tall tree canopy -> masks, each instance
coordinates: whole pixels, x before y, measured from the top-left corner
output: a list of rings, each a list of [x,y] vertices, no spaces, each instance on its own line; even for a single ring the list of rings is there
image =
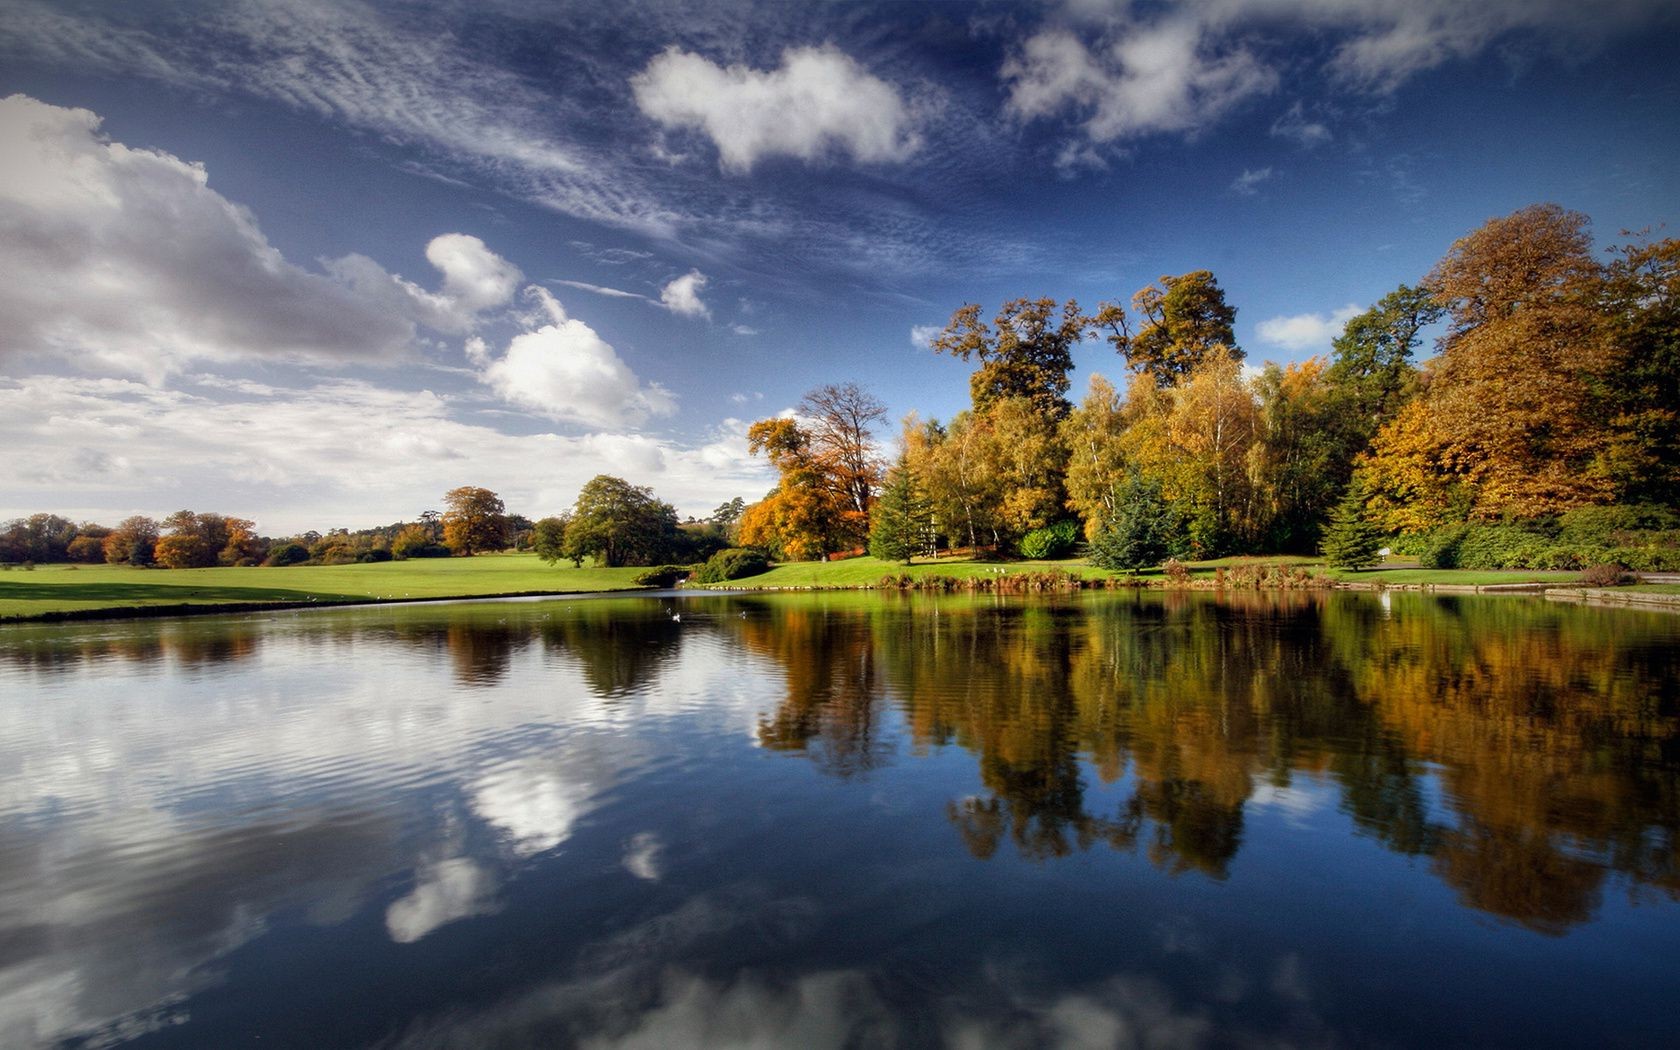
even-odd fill
[[[944,330],[930,342],[933,350],[965,360],[978,359],[981,363],[970,379],[972,405],[981,412],[999,400],[1018,396],[1030,400],[1039,411],[1058,421],[1072,408],[1065,396],[1070,384],[1068,374],[1073,369],[1072,350],[1089,329],[1090,321],[1072,298],[1060,306],[1059,316],[1056,301],[1047,297],[1034,300],[1023,298],[1004,302],[994,320],[995,329],[982,321],[979,304],[968,304],[957,310]]]
[[[1448,312],[1450,328],[1418,403],[1384,427],[1375,440],[1369,477],[1375,510],[1425,500],[1443,508],[1458,505],[1476,517],[1535,516],[1609,500],[1613,488],[1603,473],[1591,469],[1607,433],[1589,410],[1589,379],[1603,372],[1606,359],[1599,305],[1601,271],[1593,257],[1586,216],[1550,204],[1530,207],[1491,221],[1456,242],[1427,279],[1428,287]]]
[[[579,558],[592,555],[604,566],[655,565],[667,560],[677,546],[677,517],[673,506],[656,499],[650,488],[633,485],[623,479],[607,475],[598,475],[585,485],[578,496],[571,518],[564,528],[565,557]]]
[[[1224,293],[1211,271],[1199,270],[1177,276],[1163,275],[1158,283],[1137,291],[1131,305],[1140,322],[1137,333],[1131,334],[1118,307],[1106,304],[1093,319],[1095,323],[1110,330],[1109,341],[1124,355],[1131,369],[1151,375],[1161,387],[1171,386],[1192,372],[1217,347],[1226,347],[1231,358],[1240,361],[1244,355],[1236,344],[1233,327],[1236,310],[1226,302]]]

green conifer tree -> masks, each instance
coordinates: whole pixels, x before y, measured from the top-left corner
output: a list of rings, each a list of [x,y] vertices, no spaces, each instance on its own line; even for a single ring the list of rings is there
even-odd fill
[[[1349,486],[1343,498],[1333,511],[1323,537],[1323,552],[1330,567],[1358,570],[1376,564],[1379,560],[1381,537],[1376,527],[1365,516],[1365,492],[1360,484],[1356,482]]]
[[[1160,564],[1168,555],[1175,522],[1173,513],[1163,497],[1159,482],[1141,477],[1133,471],[1121,485],[1117,493],[1115,514],[1108,527],[1093,539],[1090,546],[1090,561],[1100,567],[1115,570],[1135,571]]]
[[[889,474],[871,509],[871,525],[869,537],[869,550],[872,556],[884,561],[901,561],[908,566],[913,555],[922,549],[930,515],[928,504],[904,455]]]

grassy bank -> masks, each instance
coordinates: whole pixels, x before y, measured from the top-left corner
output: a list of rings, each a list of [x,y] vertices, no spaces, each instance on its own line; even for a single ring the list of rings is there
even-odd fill
[[[641,569],[574,568],[568,563],[554,568],[531,554],[501,554],[470,558],[426,559],[371,564],[274,568],[216,568],[177,570],[138,569],[125,566],[51,565],[0,572],[0,619],[29,618],[51,614],[86,613],[100,610],[213,605],[298,604],[546,593],[575,593],[631,589]]]
[[[0,620],[62,615],[131,614],[135,610],[177,611],[208,606],[258,606],[631,590],[641,569],[549,566],[531,554],[502,554],[463,559],[426,559],[363,565],[177,570],[143,570],[122,566],[45,566],[0,572]],[[988,581],[1002,589],[1003,578],[1068,572],[1091,582],[1130,577],[1076,561],[981,562],[967,559],[917,559],[909,566],[862,557],[839,562],[782,564],[761,575],[725,585],[744,590],[874,588],[885,577],[946,577],[961,581]],[[1579,574],[1563,572],[1427,570],[1404,564],[1357,572],[1326,570],[1319,559],[1284,556],[1263,558],[1230,558],[1191,564],[1192,581],[1199,586],[1212,586],[1222,572],[1232,586],[1251,586],[1257,567],[1288,566],[1291,572],[1321,575],[1335,582],[1382,587],[1479,586],[1519,583],[1576,584]],[[1137,582],[1158,587],[1166,582],[1159,568],[1138,574]]]

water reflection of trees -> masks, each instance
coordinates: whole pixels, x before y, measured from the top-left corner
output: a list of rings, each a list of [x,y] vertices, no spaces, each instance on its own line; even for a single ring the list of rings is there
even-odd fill
[[[850,613],[790,606],[743,637],[787,667],[789,694],[759,730],[765,746],[807,750],[838,774],[867,769],[882,756],[880,696],[895,696],[915,749],[954,743],[975,753],[983,794],[950,803],[947,816],[973,855],[989,858],[1006,842],[1027,857],[1053,858],[1099,844],[1142,853],[1165,870],[1224,878],[1243,841],[1245,810],[1260,786],[1283,790],[1302,774],[1335,786],[1354,828],[1398,852],[1425,857],[1467,904],[1542,931],[1557,932],[1594,914],[1609,871],[1650,892],[1680,897],[1680,674],[1667,654],[1675,634],[1672,620],[1518,600],[1447,601],[1422,595],[1395,595],[1392,614],[1367,596],[1247,594],[1216,601],[1193,595],[1129,596],[1030,604],[881,602]],[[1119,789],[1119,805],[1092,805],[1091,777]]]

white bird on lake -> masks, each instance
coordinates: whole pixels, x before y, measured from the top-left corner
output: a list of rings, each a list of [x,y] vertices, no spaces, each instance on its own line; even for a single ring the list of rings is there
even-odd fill
[[[681,622],[681,613],[674,613],[671,618],[673,622]]]

